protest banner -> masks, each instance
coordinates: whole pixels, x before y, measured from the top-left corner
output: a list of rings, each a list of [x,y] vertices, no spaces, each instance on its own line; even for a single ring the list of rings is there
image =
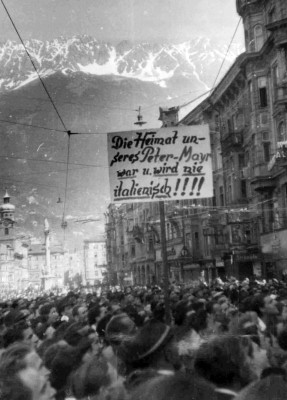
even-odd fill
[[[209,125],[197,125],[195,126],[177,126],[161,128],[153,130],[139,130],[123,132],[114,132],[108,133],[108,155],[111,201],[115,203],[143,202],[147,201],[195,199],[213,197],[212,165],[209,132]]]

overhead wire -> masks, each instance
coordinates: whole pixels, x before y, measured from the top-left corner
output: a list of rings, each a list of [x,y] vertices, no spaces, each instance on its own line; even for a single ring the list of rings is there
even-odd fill
[[[235,36],[239,27],[240,23],[242,19],[241,16],[238,21],[237,25],[234,32],[227,49],[224,57],[221,64],[218,72],[215,79],[212,87],[211,90],[213,90],[216,84],[216,83],[221,71],[224,64],[227,56],[229,52],[231,46],[233,42]]]
[[[65,164],[66,166],[67,162],[65,161],[50,160],[44,159],[38,159],[25,157],[9,156],[4,155],[0,155],[0,158],[9,159],[14,159],[31,161],[40,162],[52,163],[59,164]],[[75,165],[87,167],[104,168],[108,168],[108,166],[106,165],[87,164],[82,163],[78,163],[72,162],[74,163],[70,163],[70,165]]]
[[[31,124],[27,124],[13,121],[0,119],[0,123],[6,123],[16,125],[23,126],[40,129],[51,131],[59,132],[63,133],[67,133],[66,131],[57,129],[55,128],[50,128],[37,125]]]
[[[4,0],[0,0],[12,25],[29,59],[41,83],[43,88],[47,95],[63,127],[66,132],[68,132],[68,130],[56,106],[44,82],[41,76],[38,71],[36,66],[21,36],[4,2]]]
[[[70,139],[71,131],[67,129],[66,125],[61,116],[54,102],[52,97],[49,92],[41,76],[38,71],[36,66],[20,34],[4,2],[4,0],[0,0],[12,25],[20,41],[23,46],[26,53],[39,79],[45,92],[49,99],[57,116],[63,127],[65,131],[68,135],[68,145],[67,160],[66,164],[67,166],[66,171],[65,194],[64,206],[63,221],[65,217],[65,211],[66,207],[67,195],[66,197],[67,191],[68,182],[69,166],[69,157]],[[65,240],[65,235],[64,237],[64,242]]]

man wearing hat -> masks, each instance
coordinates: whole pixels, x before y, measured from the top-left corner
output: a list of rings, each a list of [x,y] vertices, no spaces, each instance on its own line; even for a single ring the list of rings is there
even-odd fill
[[[125,362],[127,374],[137,369],[153,369],[162,373],[172,373],[181,366],[179,360],[178,352],[171,327],[155,319],[151,319],[142,327],[138,331],[130,340],[123,343],[118,349],[118,356]]]

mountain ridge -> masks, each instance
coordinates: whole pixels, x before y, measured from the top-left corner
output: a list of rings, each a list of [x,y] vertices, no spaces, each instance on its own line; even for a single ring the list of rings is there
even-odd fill
[[[44,42],[36,39],[26,40],[25,45],[40,75],[44,77],[60,70],[64,73],[79,71],[94,75],[114,75],[154,82],[161,85],[165,85],[165,81],[180,73],[187,76],[195,74],[205,84],[207,89],[210,83],[206,73],[206,67],[204,62],[207,58],[210,64],[218,65],[225,59],[229,65],[242,50],[238,44],[232,45],[227,55],[227,46],[216,45],[208,38],[200,37],[178,44],[151,44],[146,42],[136,44],[126,41],[122,41],[115,45],[101,42],[89,36],[77,36],[67,39],[63,37]],[[15,89],[38,78],[36,73],[22,45],[12,41],[0,42],[0,66],[1,70],[0,91]]]

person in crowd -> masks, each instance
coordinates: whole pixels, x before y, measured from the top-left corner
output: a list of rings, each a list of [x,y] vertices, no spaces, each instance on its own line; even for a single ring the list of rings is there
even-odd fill
[[[281,400],[286,399],[287,385],[286,378],[279,374],[270,374],[270,375],[260,380],[257,380],[250,384],[246,387],[236,396],[235,400],[274,400],[272,399]]]
[[[82,304],[74,306],[72,312],[73,320],[76,322],[84,323],[87,322],[87,308],[85,304]]]
[[[1,400],[51,400],[55,399],[56,390],[50,384],[48,371],[44,366],[42,361],[39,357],[29,346],[22,343],[15,343],[2,353],[0,357],[0,394]]]
[[[214,337],[200,346],[195,356],[194,365],[195,372],[200,376],[213,384],[217,387],[216,391],[219,393],[224,393],[233,397],[244,387],[253,380],[257,378],[248,361],[247,355],[251,355],[252,347],[247,338],[243,338],[232,335],[223,335]]]
[[[21,320],[21,321],[10,327],[6,330],[2,337],[2,344],[4,348],[8,348],[7,347],[15,342],[20,342],[29,344],[35,347],[39,346],[39,338],[36,336],[29,323],[26,322],[26,320]]]
[[[129,340],[122,343],[117,349],[119,358],[121,359],[125,366],[125,377],[135,370],[140,370],[151,369],[169,372],[172,372],[181,368],[181,363],[179,357],[174,335],[171,327],[155,319],[151,319],[134,334]]]
[[[217,400],[218,398],[213,386],[209,383],[200,378],[194,376],[192,378],[178,372],[170,375],[159,374],[150,379],[148,379],[131,390],[129,394],[129,400],[135,399],[144,400],[167,400],[165,399],[174,400]]]
[[[60,320],[62,321],[71,322],[73,321],[73,317],[72,312],[74,304],[74,300],[71,296],[67,296],[65,297],[59,301],[58,306],[58,313],[60,316]]]

